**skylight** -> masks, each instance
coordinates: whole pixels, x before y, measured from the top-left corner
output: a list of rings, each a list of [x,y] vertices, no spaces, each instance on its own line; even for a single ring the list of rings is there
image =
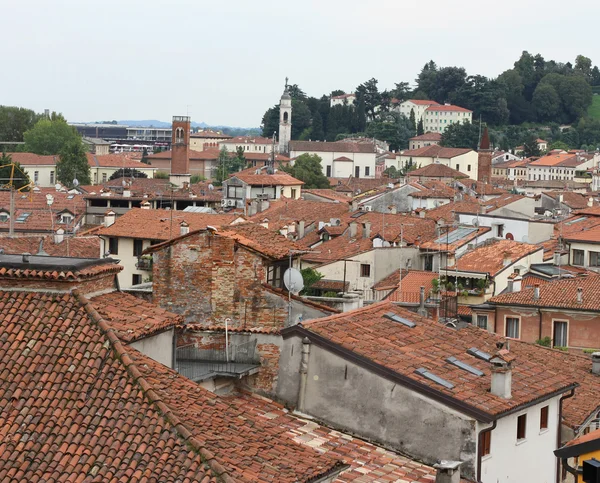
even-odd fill
[[[566,222],[565,221],[565,225],[570,225],[583,221],[587,219],[587,217],[582,217]]]
[[[489,362],[492,356],[489,354],[474,347],[467,350],[467,353],[479,359]]]
[[[453,389],[454,385],[442,378],[428,371],[424,368],[418,368],[415,372],[420,375],[448,389]]]
[[[483,372],[466,363],[463,362],[452,356],[446,359],[447,362],[456,366],[477,376],[483,376],[484,374]]]
[[[391,320],[399,323],[411,328],[415,327],[416,325],[415,323],[407,319],[401,317],[392,312],[384,314],[384,318],[385,317]]]
[[[23,223],[27,220],[30,215],[30,213],[22,213],[17,217],[16,222]]]
[[[366,213],[364,212],[358,212],[351,215],[351,218],[358,218],[364,215]]]
[[[441,236],[433,242],[439,244],[444,244],[446,243],[451,244],[456,242],[468,236],[477,231],[477,228],[469,228],[463,227],[452,231],[446,235]]]

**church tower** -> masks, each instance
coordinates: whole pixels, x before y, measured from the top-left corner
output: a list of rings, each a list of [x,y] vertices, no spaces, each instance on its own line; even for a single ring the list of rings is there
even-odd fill
[[[480,142],[480,146],[478,152],[478,181],[486,183],[491,183],[492,167],[492,151],[490,147],[490,140],[487,126],[486,125]]]
[[[292,105],[292,101],[288,89],[288,79],[286,79],[285,89],[280,101],[280,113],[279,136],[279,153],[289,153],[289,142],[291,139],[291,127]]]
[[[189,144],[191,125],[190,116],[173,116],[172,129],[171,161],[170,182],[179,187],[183,187],[186,182],[189,184],[191,178],[189,164]]]

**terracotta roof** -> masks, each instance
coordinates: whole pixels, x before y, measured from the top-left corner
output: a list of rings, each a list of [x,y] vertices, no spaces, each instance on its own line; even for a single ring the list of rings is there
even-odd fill
[[[211,130],[202,130],[204,131],[199,131],[190,135],[190,137],[195,138],[210,138],[229,139],[233,137],[224,133]]]
[[[483,421],[490,421],[508,412],[519,410],[520,406],[567,391],[575,385],[576,379],[560,370],[552,369],[548,364],[533,361],[526,353],[537,348],[530,345],[511,344],[511,354],[517,359],[513,362],[512,379],[512,399],[506,399],[490,394],[491,364],[468,354],[467,350],[473,347],[493,355],[498,350],[496,344],[506,339],[470,325],[459,330],[446,327],[433,320],[421,317],[389,302],[385,301],[342,314],[304,322],[300,325],[283,330],[284,337],[289,333],[316,334],[349,352],[365,358],[381,368],[393,371],[398,376],[395,380],[431,397],[436,398]],[[451,355],[484,373],[482,377],[459,368],[446,361]],[[454,386],[449,388],[415,372],[421,367]],[[417,324],[412,328],[385,317],[389,312]],[[314,337],[312,343],[320,343]]]
[[[323,198],[344,203],[351,203],[351,197],[339,193],[331,189],[303,189],[302,191],[303,195],[310,194]]]
[[[453,213],[470,213],[476,215],[480,209],[480,204],[475,201],[455,201],[430,210],[426,210],[425,217],[438,221],[439,220],[443,220],[450,223],[457,221]]]
[[[447,234],[444,232],[435,240],[425,242],[421,244],[420,248],[424,250],[445,251],[453,252],[475,240],[485,233],[491,231],[491,227],[481,227],[477,229],[474,226],[472,233],[466,233],[464,228],[458,228],[450,230]],[[458,233],[463,233],[462,237],[451,243],[446,243],[446,238],[448,241],[454,232]],[[441,240],[440,241],[436,243],[437,240]]]
[[[584,443],[593,441],[600,440],[600,428],[595,430],[591,431],[587,434],[578,436],[578,437],[571,440],[566,443],[563,447],[575,447]]]
[[[223,144],[266,144],[270,146],[272,145],[273,141],[271,138],[267,138],[259,136],[236,136],[221,142]]]
[[[109,259],[101,259],[105,263],[77,270],[59,269],[53,268],[45,270],[40,268],[36,269],[32,268],[25,269],[20,267],[15,268],[0,262],[0,279],[5,280],[25,279],[34,280],[42,280],[68,282],[75,282],[96,277],[100,275],[115,274],[121,271],[123,267],[116,264],[117,260]],[[30,257],[33,263],[35,258]],[[44,256],[39,256],[39,258],[47,258]]]
[[[415,198],[446,198],[453,199],[457,191],[454,188],[443,182],[438,180],[424,180],[416,182],[411,182],[410,185],[420,190],[418,191],[409,193],[409,196]]]
[[[115,332],[122,342],[130,343],[166,330],[182,323],[184,319],[179,315],[168,312],[155,305],[137,297],[121,292],[113,292],[91,298],[90,301],[93,307]]]
[[[336,280],[321,279],[311,285],[311,289],[329,290],[339,292],[343,291],[345,285],[345,290],[349,290],[349,281],[345,282]]]
[[[524,243],[503,239],[493,239],[458,258],[455,265],[452,269],[467,272],[489,273],[490,276],[494,276],[505,268],[503,254],[507,253],[513,264],[522,258],[539,250],[543,250],[542,246]]]
[[[397,269],[387,276],[378,282],[373,285],[373,290],[387,290],[396,288],[398,286],[400,279],[400,274],[401,270]],[[408,272],[408,270],[402,270],[402,275],[405,276]]]
[[[408,175],[409,178],[416,177],[447,178],[468,178],[469,176],[461,172],[447,166],[443,164],[437,163],[433,163],[423,167],[409,172]]]
[[[580,209],[584,209],[588,207],[589,196],[580,193],[576,193],[571,191],[547,191],[542,193],[544,195],[549,197],[558,202],[561,195],[562,197],[562,203],[566,205],[570,208],[574,210]]]
[[[533,181],[525,180],[523,186],[526,188],[558,189],[564,190],[569,189],[575,190],[576,189],[588,190],[590,186],[584,183],[580,183],[570,180],[537,180]]]
[[[333,190],[346,192],[349,191],[355,192],[360,191],[362,193],[377,189],[381,187],[387,187],[387,183],[396,183],[398,180],[383,178],[360,178],[350,177],[348,178],[328,178],[328,179]]]
[[[492,298],[489,302],[494,304],[503,305],[507,304],[512,305],[534,306],[539,307],[551,307],[576,310],[596,311],[600,311],[600,276],[591,276],[572,279],[563,279],[550,282],[540,286],[540,294],[539,299],[534,299],[534,288],[529,288],[516,292],[502,294]],[[581,304],[577,300],[577,288],[583,288],[583,300]]]
[[[411,141],[441,141],[442,136],[441,133],[429,132],[428,132],[421,135],[415,136],[409,139]]]
[[[581,158],[574,154],[566,153],[561,153],[559,154],[549,154],[529,163],[529,166],[567,167],[575,167],[588,161],[587,159]]]
[[[302,185],[305,183],[284,172],[279,170],[273,174],[269,174],[263,169],[251,168],[232,174],[229,179],[234,178],[240,179],[240,180],[249,185],[257,186],[293,186]]]
[[[474,151],[472,149],[462,148],[451,148],[438,145],[432,145],[410,150],[406,150],[400,153],[401,156],[438,158],[449,159]]]
[[[38,165],[55,165],[58,159],[58,156],[52,155],[40,155],[28,152],[15,152],[11,153],[5,153],[10,156],[13,162],[17,162],[23,166]]]
[[[465,112],[472,112],[472,111],[458,106],[450,105],[434,105],[429,107],[425,110],[430,111],[446,111]]]
[[[498,163],[492,164],[492,168],[508,169],[509,168],[526,167],[528,163],[529,165],[529,161],[528,159],[525,159],[521,160],[511,160],[505,161]]]
[[[54,243],[54,236],[31,236],[9,237],[5,236],[0,238],[0,247],[6,254],[21,254],[26,253],[35,254],[39,252],[41,242],[41,247],[44,252],[51,256],[86,258],[96,258],[100,256],[100,242],[99,238],[95,236],[75,237],[66,236],[61,243]]]
[[[151,170],[152,166],[146,164],[132,159],[128,154],[118,154],[98,155],[87,153],[88,164],[92,168],[100,167],[101,168],[134,168],[140,170]]]
[[[223,227],[221,231],[217,232],[217,235],[233,238],[239,243],[245,246],[274,259],[280,259],[289,256],[290,250],[302,250],[302,247],[296,243],[281,235],[254,223],[239,223],[239,224]]]
[[[440,104],[435,101],[431,100],[422,100],[414,99],[410,99],[404,102],[410,102],[417,105],[420,105],[435,106]]]
[[[369,144],[364,143],[344,142],[343,141],[335,142],[304,141],[290,141],[289,146],[289,151],[300,152],[322,152],[345,153],[376,153],[376,148],[373,143]]]
[[[584,233],[591,229],[600,225],[600,217],[587,214],[590,209],[586,209],[578,212],[566,219],[554,225],[554,231],[555,237],[561,236],[568,239],[572,234]],[[599,210],[598,209],[600,215],[600,208]]]
[[[221,215],[187,212],[172,210],[158,210],[134,208],[117,218],[114,224],[109,227],[103,227],[95,233],[102,236],[132,238],[164,241],[180,235],[180,222],[185,221],[190,225],[190,231],[201,229],[209,225],[216,227],[229,224],[238,219],[239,215]]]
[[[353,160],[345,156],[341,156],[334,159],[334,161],[343,162],[353,162]]]
[[[464,181],[463,183],[470,189],[474,191],[477,195],[481,196],[488,195],[498,195],[507,194],[507,191],[503,189],[497,187],[492,184],[486,183],[479,181]]]
[[[585,231],[574,231],[573,233],[563,236],[567,241],[584,242],[600,243],[600,226],[597,225]]]
[[[438,278],[439,274],[435,272],[427,271],[409,270],[407,274],[402,279],[401,293],[400,291],[399,282],[396,286],[397,290],[392,292],[387,299],[393,302],[416,303],[420,303],[420,289],[423,285],[425,289],[425,300],[429,297],[430,292],[433,287],[433,280]]]

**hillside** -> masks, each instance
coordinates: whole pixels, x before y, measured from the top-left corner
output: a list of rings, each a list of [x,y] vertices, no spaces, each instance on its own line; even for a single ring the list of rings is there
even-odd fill
[[[600,120],[600,95],[596,94],[597,95],[594,95],[592,100],[592,104],[588,109],[588,115],[593,118],[596,119]]]

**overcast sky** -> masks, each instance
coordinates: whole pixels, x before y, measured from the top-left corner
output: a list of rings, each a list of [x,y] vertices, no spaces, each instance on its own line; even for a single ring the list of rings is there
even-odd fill
[[[380,89],[389,88],[399,81],[413,82],[423,65],[432,58],[439,66],[462,65],[469,72],[494,77],[511,66],[524,49],[566,63],[582,53],[600,65],[600,44],[597,39],[600,2],[593,0],[572,0],[566,3],[555,0],[505,0],[499,3],[470,0],[303,0],[299,1],[239,0],[101,0],[0,0],[0,13],[2,18],[0,104],[61,111],[69,121],[140,119],[170,120],[171,116],[189,113],[194,121],[245,127],[259,126],[264,111],[279,100],[286,75],[309,95],[320,96],[334,89],[351,90],[372,76],[379,80]]]

